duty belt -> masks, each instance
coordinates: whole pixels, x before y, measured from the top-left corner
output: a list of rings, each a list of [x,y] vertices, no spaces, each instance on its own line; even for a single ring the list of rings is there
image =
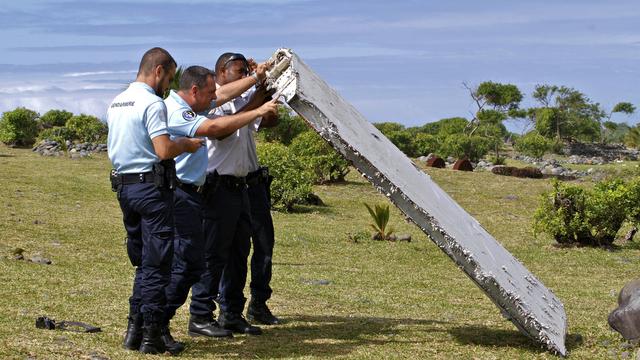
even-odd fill
[[[154,176],[153,172],[144,172],[146,173],[130,174],[118,174],[117,176],[120,182],[120,184],[124,185],[140,183],[154,183]]]
[[[238,190],[244,188],[246,188],[247,184],[247,182],[246,177],[238,177],[230,175],[219,175],[218,177],[218,181],[223,185],[229,188],[235,189]]]

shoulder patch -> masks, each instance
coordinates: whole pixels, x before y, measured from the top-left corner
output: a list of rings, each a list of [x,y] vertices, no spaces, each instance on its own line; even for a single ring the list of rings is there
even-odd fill
[[[185,120],[190,121],[195,119],[196,115],[192,110],[186,110],[182,112],[182,115]]]

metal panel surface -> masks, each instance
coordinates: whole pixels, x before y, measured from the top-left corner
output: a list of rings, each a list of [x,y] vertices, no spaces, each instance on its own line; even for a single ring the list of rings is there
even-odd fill
[[[330,87],[294,53],[280,48],[273,56],[274,61],[288,60],[288,67],[281,66],[282,74],[272,75],[270,86],[278,90],[292,109],[300,115],[327,141],[348,160],[381,192],[385,195],[472,279],[498,307],[506,317],[512,321],[520,331],[554,352],[565,355],[566,316],[562,302],[485,230],[480,223],[460,206],[352,106]]]

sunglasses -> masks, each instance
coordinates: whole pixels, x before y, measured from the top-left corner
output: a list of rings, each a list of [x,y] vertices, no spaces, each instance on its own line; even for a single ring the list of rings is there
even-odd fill
[[[226,60],[223,66],[226,70],[227,65],[232,62],[235,61],[239,60],[243,62],[244,66],[241,70],[241,71],[244,75],[248,75],[249,73],[249,64],[247,60],[244,55],[238,53],[234,53]]]

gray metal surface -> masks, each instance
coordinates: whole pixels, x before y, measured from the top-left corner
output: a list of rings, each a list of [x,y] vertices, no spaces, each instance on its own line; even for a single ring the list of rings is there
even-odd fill
[[[273,56],[277,61],[290,56],[290,66],[280,75],[271,79],[271,86],[281,91],[288,104],[312,126],[315,130],[359,170],[380,192],[384,194],[407,216],[431,238],[486,294],[516,326],[521,331],[553,352],[565,355],[566,316],[563,303],[502,246],[470,215],[449,196],[353,107],[343,99],[293,53],[280,50]]]

